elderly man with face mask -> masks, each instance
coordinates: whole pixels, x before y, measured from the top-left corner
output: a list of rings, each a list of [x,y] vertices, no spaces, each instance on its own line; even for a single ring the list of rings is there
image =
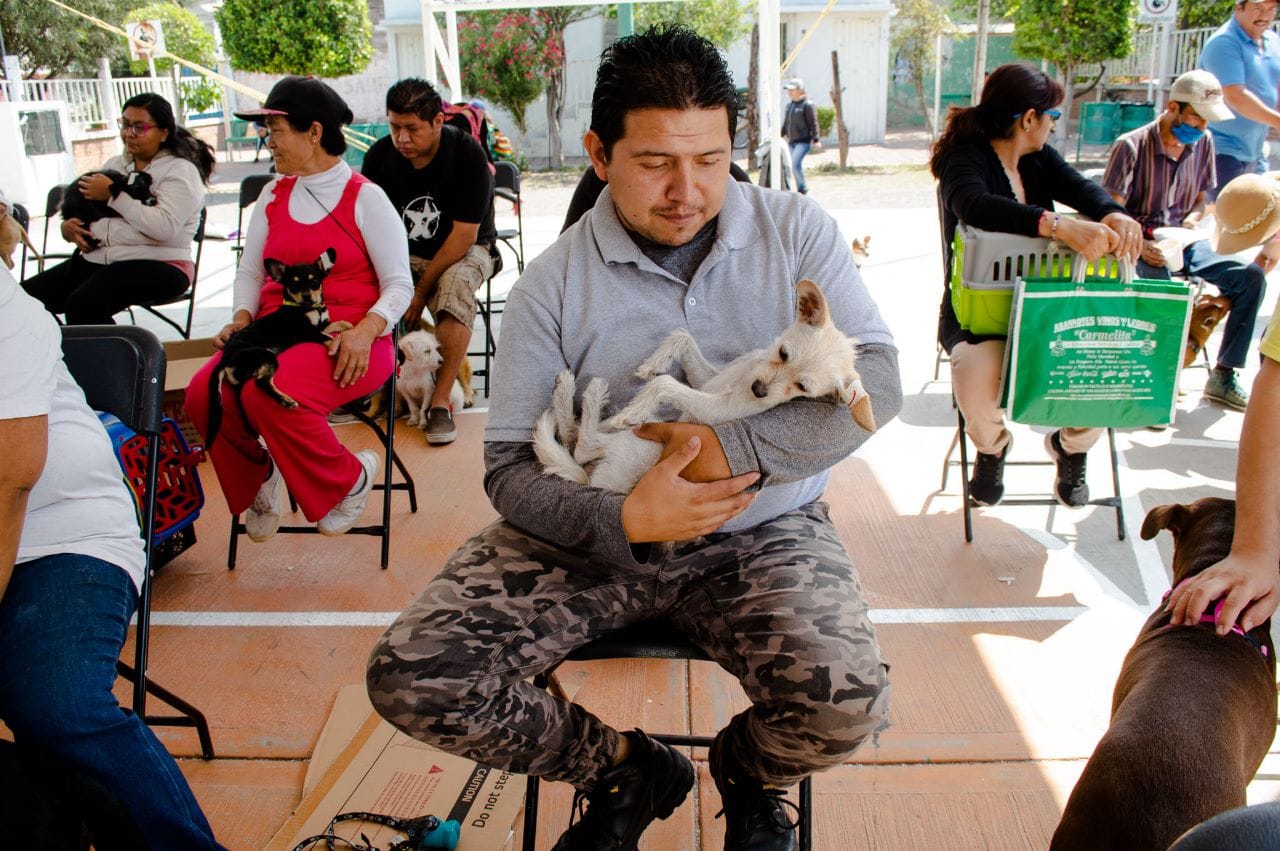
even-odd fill
[[[1166,226],[1196,228],[1204,212],[1206,197],[1215,185],[1215,139],[1204,131],[1208,122],[1225,123],[1231,118],[1219,80],[1205,70],[1187,71],[1174,82],[1166,108],[1155,121],[1121,136],[1113,147],[1102,185],[1144,228],[1144,245],[1137,269],[1141,278],[1169,278],[1170,272],[1182,269],[1217,286],[1232,302],[1216,364],[1204,390],[1207,398],[1242,411],[1249,397],[1236,378],[1235,371],[1244,366],[1265,284],[1264,258],[1251,263],[1213,251],[1207,239],[1158,243],[1154,230]]]

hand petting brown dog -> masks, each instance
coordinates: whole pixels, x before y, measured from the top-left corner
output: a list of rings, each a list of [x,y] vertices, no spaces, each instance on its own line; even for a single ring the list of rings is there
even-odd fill
[[[1114,691],[1111,724],[1094,751],[1068,801],[1050,847],[1051,851],[1119,849],[1126,851],[1162,851],[1187,830],[1214,815],[1246,804],[1246,790],[1274,738],[1276,724],[1275,653],[1268,621],[1250,630],[1216,635],[1212,613],[1205,624],[1174,627],[1163,603],[1148,619],[1124,661]],[[1174,536],[1173,587],[1220,561],[1229,552],[1234,530],[1235,502],[1227,499],[1205,498],[1188,505],[1163,505],[1150,510],[1140,531],[1143,539],[1152,539],[1164,528]]]

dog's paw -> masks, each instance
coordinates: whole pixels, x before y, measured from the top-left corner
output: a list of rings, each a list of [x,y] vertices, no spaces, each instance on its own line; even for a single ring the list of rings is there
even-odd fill
[[[351,323],[345,320],[331,323],[324,328],[322,333],[332,337],[339,333],[350,329],[355,326]]]
[[[638,368],[635,375],[643,380],[648,381],[667,371],[679,356],[679,354],[692,338],[688,332],[681,328],[669,334],[654,352]]]

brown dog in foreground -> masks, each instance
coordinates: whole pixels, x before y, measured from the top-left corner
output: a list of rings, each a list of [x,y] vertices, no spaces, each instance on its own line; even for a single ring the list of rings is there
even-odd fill
[[[1275,735],[1277,703],[1275,681],[1276,667],[1269,620],[1246,633],[1215,634],[1212,624],[1173,627],[1163,605],[1149,617],[1123,663],[1114,692],[1111,723],[1085,767],[1051,842],[1051,851],[1072,849],[1142,851],[1164,850],[1185,831],[1216,814],[1246,804],[1246,786],[1254,776]],[[1162,505],[1148,512],[1140,536],[1150,540],[1163,528],[1174,535],[1173,579],[1175,587],[1228,555],[1234,530],[1235,503],[1231,499],[1205,498],[1188,505]]]
[[[1203,294],[1196,299],[1190,322],[1184,355],[1183,368],[1189,367],[1204,348],[1213,331],[1230,310],[1232,302],[1228,297]]]

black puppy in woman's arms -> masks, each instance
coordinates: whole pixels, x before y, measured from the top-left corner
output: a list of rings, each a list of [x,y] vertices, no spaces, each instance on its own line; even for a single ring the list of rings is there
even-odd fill
[[[77,220],[82,227],[86,228],[93,222],[103,218],[120,217],[119,213],[110,207],[106,200],[94,200],[85,196],[81,190],[82,181],[95,175],[102,175],[110,181],[108,191],[111,199],[123,192],[147,206],[155,206],[157,202],[152,192],[152,177],[148,172],[137,171],[126,174],[110,169],[104,169],[83,175],[65,188],[60,212],[64,221]],[[84,238],[91,248],[96,247],[99,241],[90,236]]]

